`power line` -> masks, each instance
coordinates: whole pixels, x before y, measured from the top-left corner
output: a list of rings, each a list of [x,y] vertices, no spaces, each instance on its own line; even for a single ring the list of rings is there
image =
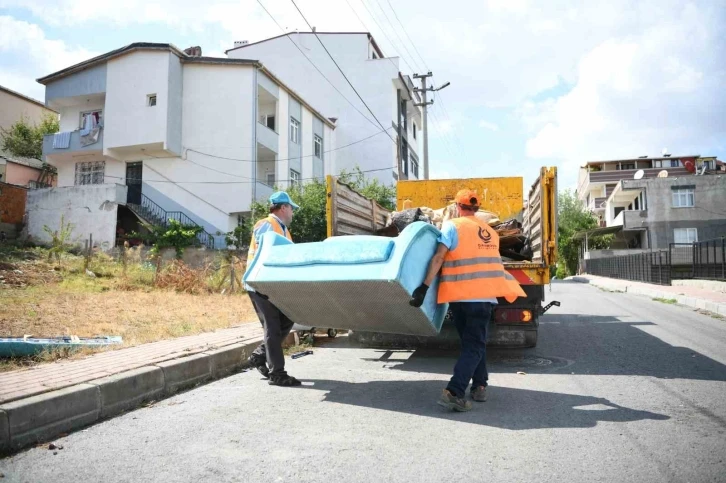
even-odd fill
[[[394,33],[405,50],[411,61],[417,64],[415,60],[408,49],[408,48],[399,35],[397,30],[393,23],[389,18],[384,9],[378,0],[376,0],[376,3],[383,14],[385,18],[391,26]],[[416,67],[419,68],[418,64]]]
[[[256,162],[256,160],[237,158],[219,156],[190,148],[187,148],[186,151],[189,151],[223,160],[239,162]],[[324,154],[340,150],[365,141],[374,137],[382,133],[387,130],[383,130],[366,137],[339,147],[323,151]],[[304,158],[315,157],[314,153],[309,155],[302,155],[297,157],[276,159],[275,162],[283,161],[296,160]],[[392,127],[388,129],[393,129]]]
[[[402,29],[408,40],[422,62],[427,71],[431,71],[422,55],[416,46],[415,42],[413,41],[399,17],[390,0],[386,0],[392,12]],[[443,98],[440,93],[437,96],[440,102],[439,107],[442,112],[443,117],[451,122],[451,118],[443,102]],[[455,141],[459,153],[463,155],[460,139],[458,133],[454,132],[452,139],[452,143]],[[408,53],[409,56],[411,54],[404,42],[404,47]],[[435,78],[432,75],[432,82],[436,84]],[[401,40],[399,35],[399,40]],[[383,11],[382,6],[381,9]]]
[[[337,88],[333,82],[328,79],[325,75],[294,41],[287,33],[284,28],[280,25],[274,17],[261,2],[261,0],[257,0],[257,2],[270,17],[276,25],[280,28],[282,32],[286,34],[285,36],[310,63],[329,84],[362,116],[369,122],[376,127],[379,127],[362,112]]]
[[[387,135],[395,145],[397,145],[396,141],[388,133],[386,129],[356,89],[330,53],[311,25],[295,2],[295,0],[291,0],[291,1],[297,10],[323,48],[335,65],[348,84],[353,90],[364,105],[379,125],[383,131],[385,131]]]
[[[175,181],[168,178],[165,180],[152,180],[140,178],[130,178],[108,175],[104,175],[105,178],[133,181],[152,183],[187,184],[223,185],[255,184],[255,181]],[[276,182],[295,183],[302,181],[320,180],[320,177],[311,177],[307,178],[300,178],[295,180],[287,179],[276,180]],[[384,171],[390,171],[392,167],[388,167],[357,171],[349,174],[366,173]],[[260,181],[256,181],[256,183],[265,184]],[[341,176],[340,173],[335,176]],[[157,158],[161,160],[165,158]]]
[[[388,35],[366,4],[364,0],[361,0],[361,3],[364,7],[368,13],[371,18],[378,27],[381,32],[391,45],[392,49],[396,54],[408,67],[412,72],[416,70],[407,62],[405,57],[401,55],[396,47],[396,45]],[[363,22],[359,17],[366,31],[371,32],[371,31]],[[355,12],[352,6],[348,3],[351,9]],[[393,63],[392,59],[388,59]]]
[[[422,62],[427,71],[431,70],[428,66],[418,50],[415,43],[414,43],[403,25],[394,8],[390,1],[391,0],[386,0],[390,8],[408,39],[412,45]]]

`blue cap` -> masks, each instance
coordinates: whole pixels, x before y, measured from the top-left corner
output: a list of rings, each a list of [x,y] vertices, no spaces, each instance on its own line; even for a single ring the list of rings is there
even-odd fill
[[[288,193],[283,191],[279,191],[272,194],[269,199],[270,204],[274,205],[277,204],[288,204],[292,206],[295,211],[300,207],[292,201]]]

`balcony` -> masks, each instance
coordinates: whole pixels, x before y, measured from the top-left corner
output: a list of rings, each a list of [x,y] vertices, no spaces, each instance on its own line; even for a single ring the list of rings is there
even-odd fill
[[[648,214],[647,210],[639,210],[635,211],[631,210],[626,210],[618,215],[624,215],[623,218],[624,223],[622,228],[625,230],[642,230],[646,229],[646,224]]]
[[[607,201],[607,197],[599,197],[595,198],[592,198],[589,205],[588,204],[588,209],[591,211],[597,211],[604,210],[605,208],[605,202]]]
[[[43,138],[43,146],[42,151],[44,156],[52,156],[56,157],[60,155],[72,155],[81,152],[92,154],[97,152],[100,153],[103,149],[104,129],[100,128],[98,135],[98,140],[94,144],[82,145],[81,140],[80,131],[77,130],[70,133],[70,143],[68,148],[54,148],[54,134],[46,135]]]
[[[274,191],[273,187],[266,184],[258,181],[256,184],[256,188],[254,196],[255,196],[256,200],[266,203],[268,198],[272,195]]]
[[[589,173],[589,183],[615,183],[621,180],[628,180],[633,179],[638,170],[610,170],[606,171],[594,171]],[[643,178],[656,178],[661,171],[666,170],[670,176],[683,176],[691,174],[682,166],[680,167],[670,168],[655,168],[643,169],[644,173]]]
[[[261,123],[258,122],[257,129],[257,142],[262,146],[270,150],[272,153],[277,154],[279,153],[279,134]]]

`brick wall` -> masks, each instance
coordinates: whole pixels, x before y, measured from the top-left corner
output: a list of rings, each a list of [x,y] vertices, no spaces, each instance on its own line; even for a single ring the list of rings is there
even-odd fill
[[[6,183],[0,182],[0,222],[10,224],[21,224],[25,215],[27,196],[27,189],[25,188],[12,185]]]

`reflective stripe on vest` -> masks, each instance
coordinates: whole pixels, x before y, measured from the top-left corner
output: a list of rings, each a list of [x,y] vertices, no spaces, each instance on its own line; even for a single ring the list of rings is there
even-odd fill
[[[444,303],[477,299],[503,298],[512,303],[518,297],[525,297],[526,295],[514,277],[505,271],[499,252],[499,237],[496,231],[474,217],[463,217],[451,220],[457,230],[458,244],[454,250],[447,252],[439,279],[438,302]]]
[[[253,231],[260,227],[263,223],[267,222],[271,224],[274,232],[282,236],[285,236],[288,240],[292,241],[292,239],[289,228],[285,228],[284,231],[282,225],[274,216],[271,215],[257,222],[254,226],[248,253],[247,264],[249,266],[253,260],[258,247],[257,241]]]

